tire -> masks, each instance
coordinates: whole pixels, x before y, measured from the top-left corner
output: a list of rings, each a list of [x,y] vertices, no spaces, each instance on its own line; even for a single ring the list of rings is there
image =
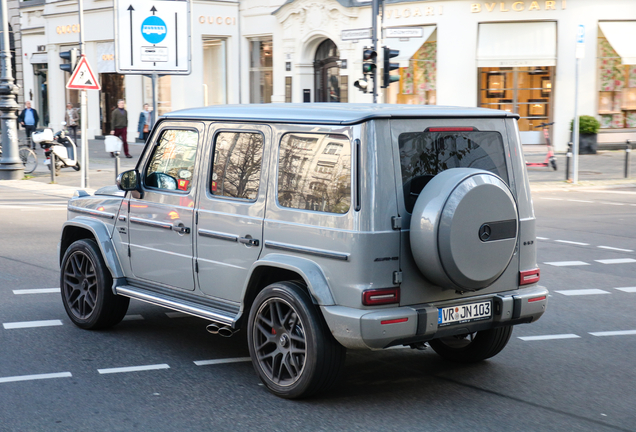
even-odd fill
[[[295,399],[307,397],[326,390],[337,381],[343,369],[346,349],[333,338],[323,318],[302,285],[294,282],[279,282],[266,287],[257,296],[250,310],[248,325],[248,345],[253,365],[260,379],[270,392],[282,398]]]
[[[80,163],[78,162],[76,162],[76,163],[73,167],[74,170],[76,171],[80,171],[81,169]]]
[[[68,249],[62,259],[60,282],[62,300],[67,313],[72,322],[80,328],[93,330],[109,328],[119,323],[123,318],[128,310],[129,298],[115,295],[112,290],[113,280],[95,241],[88,239],[75,241]]]
[[[550,161],[550,165],[555,172],[557,169],[557,163],[556,158],[551,158]]]
[[[31,173],[36,169],[38,162],[37,154],[27,146],[23,146],[19,148],[19,155],[22,162],[25,168],[24,172],[27,174]]]
[[[445,359],[451,361],[465,363],[472,363],[481,361],[492,357],[501,352],[508,342],[511,336],[513,330],[513,326],[506,326],[473,333],[446,337],[432,340],[428,342],[435,352]]]

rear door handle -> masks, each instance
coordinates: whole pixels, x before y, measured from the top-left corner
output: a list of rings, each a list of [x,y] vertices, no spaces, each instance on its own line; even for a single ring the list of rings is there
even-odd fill
[[[260,243],[258,239],[255,239],[247,237],[241,237],[237,240],[241,243],[244,244],[251,246],[259,246]]]
[[[171,229],[176,232],[180,234],[190,234],[191,230],[189,227],[186,227],[182,224],[178,224],[180,225],[173,225]]]

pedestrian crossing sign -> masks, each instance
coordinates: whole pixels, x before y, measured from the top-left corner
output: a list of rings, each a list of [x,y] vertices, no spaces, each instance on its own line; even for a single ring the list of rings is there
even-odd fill
[[[83,55],[82,55],[79,62],[66,86],[69,89],[80,89],[78,90],[91,89],[100,90],[101,88],[90,67],[87,58]]]

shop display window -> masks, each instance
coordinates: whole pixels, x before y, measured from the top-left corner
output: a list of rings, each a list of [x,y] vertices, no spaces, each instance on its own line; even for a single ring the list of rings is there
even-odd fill
[[[598,63],[599,87],[598,110],[601,120],[601,128],[607,129],[636,128],[636,65],[623,65],[622,60],[605,37],[601,36],[598,39]]]
[[[250,103],[271,103],[271,99],[273,91],[273,44],[271,36],[270,38],[262,38],[250,39]]]
[[[227,44],[225,39],[208,39],[203,41],[203,72],[204,80],[203,84],[204,106],[223,104],[227,104]]]
[[[553,87],[554,67],[548,66],[540,67],[495,67],[479,68],[479,105],[484,108],[497,109],[520,114],[519,127],[521,131],[527,131],[538,130],[534,128],[544,122],[549,122],[551,117]]]
[[[437,53],[437,41],[429,41],[422,44],[420,48],[409,61],[409,66],[399,69],[400,78],[399,85],[399,89],[396,102],[402,104],[436,105],[436,75],[437,67],[436,63]]]

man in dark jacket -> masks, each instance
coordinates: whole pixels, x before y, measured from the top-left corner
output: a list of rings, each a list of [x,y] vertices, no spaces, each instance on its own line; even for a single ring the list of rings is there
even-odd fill
[[[39,121],[39,117],[36,110],[31,107],[31,102],[27,101],[25,104],[25,109],[19,114],[18,119],[19,124],[24,127],[26,131],[26,136],[28,141],[32,146],[34,150],[36,145],[31,142],[31,136],[32,132],[36,130]]]
[[[127,112],[124,108],[125,102],[123,99],[119,99],[117,105],[117,107],[112,111],[111,116],[111,135],[114,135],[118,137],[122,140],[124,153],[127,158],[132,158],[132,155],[130,155],[128,146],[127,137],[128,116]],[[114,157],[113,153],[110,155]]]

